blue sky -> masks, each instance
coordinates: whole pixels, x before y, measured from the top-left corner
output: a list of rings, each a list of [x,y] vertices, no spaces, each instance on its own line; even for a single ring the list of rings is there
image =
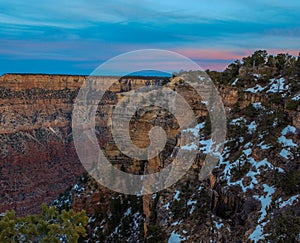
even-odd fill
[[[153,48],[165,49],[177,52],[191,58],[205,68],[222,70],[232,61],[247,55],[258,49],[265,49],[272,53],[287,52],[296,55],[300,50],[300,0],[281,1],[276,0],[248,1],[235,0],[219,1],[214,0],[206,1],[178,0],[150,1],[122,0],[108,1],[104,0],[90,1],[77,0],[73,1],[64,0],[42,1],[24,1],[12,0],[8,1],[0,0],[0,65],[0,74],[11,72],[86,74],[88,74],[100,64],[110,58],[128,51]]]

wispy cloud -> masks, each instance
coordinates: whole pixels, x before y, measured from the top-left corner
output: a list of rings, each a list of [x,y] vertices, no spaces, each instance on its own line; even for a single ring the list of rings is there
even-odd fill
[[[18,0],[12,0],[8,2],[0,1],[0,39],[0,60],[14,60],[15,65],[21,65],[22,60],[50,60],[76,62],[76,68],[92,66],[98,61],[102,61],[126,51],[145,48],[157,48],[177,51],[205,65],[211,65],[211,67],[222,67],[231,61],[249,54],[256,49],[268,49],[274,51],[280,50],[294,54],[298,52],[300,40],[300,2],[296,0],[282,1],[276,0],[246,1],[230,0],[226,1],[212,0],[206,3],[193,0],[168,0],[164,1],[148,0],[134,0],[130,1],[120,0],[111,1],[105,0],[89,2],[81,0],[72,1],[64,0],[42,1],[29,0],[25,2]],[[6,65],[0,72],[5,72]]]

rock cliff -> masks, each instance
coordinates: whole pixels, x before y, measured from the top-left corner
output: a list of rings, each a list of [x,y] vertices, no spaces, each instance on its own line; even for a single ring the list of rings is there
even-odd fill
[[[22,215],[37,212],[42,202],[50,203],[61,193],[74,183],[77,177],[83,173],[84,169],[77,156],[73,142],[71,123],[73,104],[79,89],[86,78],[82,76],[48,75],[35,75],[7,74],[0,77],[0,138],[1,142],[0,157],[0,212],[14,208],[18,214]],[[155,83],[162,82],[163,79],[136,78],[120,79],[116,77],[96,77],[99,82],[115,81],[110,90],[110,95],[106,97],[105,103],[100,109],[100,115],[105,116],[109,105],[118,102],[117,94]],[[100,145],[104,145],[109,139],[107,124],[103,124],[99,121],[96,125],[100,131],[98,138]],[[107,147],[111,154],[115,153],[113,148]],[[121,165],[117,157],[117,164]]]

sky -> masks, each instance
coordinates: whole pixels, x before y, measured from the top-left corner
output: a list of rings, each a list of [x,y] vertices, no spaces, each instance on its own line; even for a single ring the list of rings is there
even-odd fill
[[[199,64],[203,69],[224,70],[228,64],[235,60],[246,56],[259,49],[266,49],[270,54],[283,53],[289,53],[296,56],[300,51],[300,0],[281,1],[277,0],[253,0],[249,1],[233,0],[222,1],[212,0],[208,1],[190,0],[165,0],[161,1],[153,0],[104,0],[90,1],[76,0],[28,1],[12,0],[8,1],[0,0],[0,75],[7,73],[40,73],[79,74],[88,75],[102,63],[116,56],[126,52],[142,49],[162,49],[176,52],[190,58]]]

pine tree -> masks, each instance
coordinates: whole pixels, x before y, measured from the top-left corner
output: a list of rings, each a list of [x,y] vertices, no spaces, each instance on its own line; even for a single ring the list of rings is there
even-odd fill
[[[295,63],[296,73],[299,78],[300,76],[300,52],[299,52],[297,60]]]
[[[16,217],[15,212],[13,211],[7,211],[4,216],[0,221],[0,242],[72,242],[77,242],[80,237],[86,236],[86,230],[85,228],[88,222],[88,218],[84,211],[76,213],[72,210],[68,211],[63,210],[60,214],[54,207],[47,207],[46,205],[42,205],[42,210],[41,214],[22,217]]]

